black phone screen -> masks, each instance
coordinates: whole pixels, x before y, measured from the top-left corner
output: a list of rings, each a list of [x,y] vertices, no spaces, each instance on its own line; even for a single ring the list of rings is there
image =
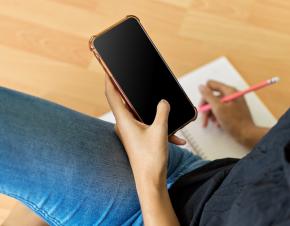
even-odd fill
[[[158,102],[162,99],[167,100],[170,104],[170,109],[168,129],[168,133],[171,134],[192,120],[196,118],[196,110],[172,73],[150,40],[137,19],[130,17],[129,18],[105,32],[95,38],[93,42],[94,47],[106,65],[128,99],[133,106],[143,122],[149,125],[153,123],[156,113],[156,109]]]

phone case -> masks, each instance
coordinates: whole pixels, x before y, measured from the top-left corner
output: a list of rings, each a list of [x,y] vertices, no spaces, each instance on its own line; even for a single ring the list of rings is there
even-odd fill
[[[98,52],[95,48],[93,44],[95,39],[99,36],[122,23],[128,19],[131,18],[136,19],[139,24],[150,41],[170,71],[172,75],[173,75],[172,71],[171,70],[165,61],[156,47],[140,22],[139,18],[133,15],[128,15],[123,19],[114,24],[98,34],[91,37],[89,41],[89,48],[93,53],[101,65],[105,72],[109,77],[113,83],[114,85],[120,93],[123,99],[129,108],[131,112],[139,121],[143,122],[142,118],[140,116],[120,86],[110,71],[106,64],[102,59],[102,58]],[[197,109],[192,105],[193,109],[195,112],[195,117],[190,120],[178,128],[170,134],[168,135],[172,135],[180,129],[196,119],[198,114]],[[177,83],[180,87],[182,90],[182,88],[177,80],[175,76],[172,77],[174,77]],[[187,95],[185,94],[188,100],[191,102]]]

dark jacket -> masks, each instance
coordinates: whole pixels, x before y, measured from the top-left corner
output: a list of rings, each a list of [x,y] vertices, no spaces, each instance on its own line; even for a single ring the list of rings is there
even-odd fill
[[[228,159],[220,160],[186,175],[182,178],[171,188],[170,193],[175,210],[182,225],[217,226],[290,226],[290,109],[261,141],[254,148],[248,155],[239,161]],[[206,172],[209,175],[201,180],[198,175],[205,175]]]

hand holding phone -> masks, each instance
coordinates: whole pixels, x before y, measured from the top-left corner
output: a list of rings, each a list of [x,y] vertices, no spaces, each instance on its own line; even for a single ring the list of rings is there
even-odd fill
[[[171,108],[168,123],[168,134],[171,135],[197,117],[197,111],[165,62],[140,23],[138,18],[134,16],[128,16],[128,17],[114,25],[98,35],[92,37],[90,41],[90,47],[95,55],[131,110],[136,118],[140,121],[148,125],[152,124],[154,120],[156,112],[156,107],[160,100],[164,99],[169,102]]]

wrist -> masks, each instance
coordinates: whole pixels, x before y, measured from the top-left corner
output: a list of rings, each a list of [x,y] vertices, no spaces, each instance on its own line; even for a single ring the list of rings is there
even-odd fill
[[[147,192],[147,190],[152,191],[162,191],[165,189],[167,189],[166,182],[166,176],[154,176],[150,175],[150,176],[142,174],[144,175],[140,176],[134,176],[137,189],[137,190],[141,190]]]
[[[138,175],[137,175],[134,173],[133,172],[134,175],[136,186],[139,198],[140,197],[146,197],[155,194],[163,193],[166,189],[167,192],[166,180],[166,176],[153,174],[155,175],[143,173]]]
[[[152,187],[158,189],[162,189],[160,188],[166,187],[167,169],[166,167],[155,169],[148,167],[140,167],[140,164],[138,167],[134,167],[134,165],[132,165],[132,169],[134,177],[134,178],[137,188],[140,187]]]
[[[166,183],[160,183],[156,184],[156,182],[148,181],[142,181],[142,183],[140,182],[136,182],[136,186],[139,199],[140,199],[141,205],[147,203],[149,200],[156,201],[164,199],[164,197],[168,196],[168,192],[167,188]]]
[[[253,124],[248,124],[250,125],[245,125],[241,131],[240,139],[240,143],[249,148],[253,148],[268,131],[269,129],[267,128],[259,127]]]
[[[240,133],[238,135],[238,141],[243,145],[247,147],[249,147],[250,140],[252,140],[252,138],[250,138],[254,135],[253,134],[256,129],[256,126],[252,123],[248,123],[250,124],[243,124],[242,128],[240,129]]]

